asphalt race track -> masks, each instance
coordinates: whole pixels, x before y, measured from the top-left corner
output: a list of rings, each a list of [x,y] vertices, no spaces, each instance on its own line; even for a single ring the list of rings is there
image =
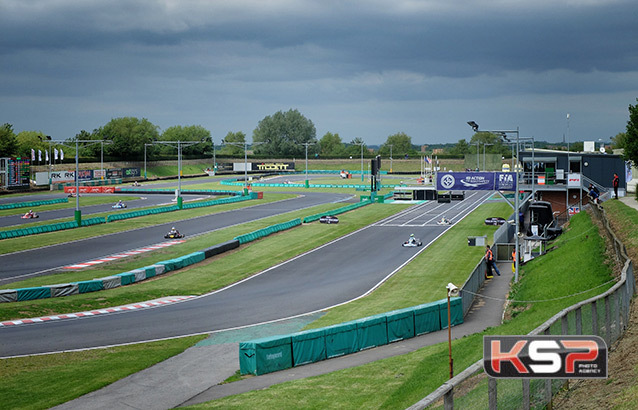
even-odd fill
[[[80,319],[60,320],[38,324],[0,328],[0,357],[61,351],[144,341],[198,333],[205,333],[264,322],[315,311],[348,301],[366,293],[408,261],[451,226],[435,224],[444,215],[455,223],[489,197],[490,193],[468,194],[466,201],[441,204],[433,202],[412,207],[396,216],[363,229],[222,290],[180,303],[119,314],[109,314]],[[400,245],[411,232],[420,237],[425,247],[405,248]]]
[[[65,266],[155,244],[164,241],[163,235],[174,225],[187,237],[242,223],[320,204],[340,201],[351,197],[351,195],[339,194],[305,193],[297,198],[259,205],[259,200],[254,200],[253,205],[241,209],[174,222],[123,232],[40,248],[8,254],[0,255],[0,283],[4,284],[30,277],[50,273]],[[182,211],[186,219],[188,211]]]

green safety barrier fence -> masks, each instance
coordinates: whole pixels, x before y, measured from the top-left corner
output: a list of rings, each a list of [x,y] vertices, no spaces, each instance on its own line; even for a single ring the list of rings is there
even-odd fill
[[[304,217],[303,223],[309,223],[318,220],[323,216],[331,215],[335,215],[347,212],[372,203],[368,200],[357,203],[345,206],[337,209],[316,214]]]
[[[298,218],[287,222],[277,224],[264,228],[242,235],[235,237],[234,239],[239,241],[240,244],[244,244],[267,236],[281,231],[289,229],[296,226],[301,225],[301,220]]]
[[[34,207],[45,205],[61,203],[68,203],[68,197],[64,197],[66,198],[61,198],[49,200],[32,201],[12,203],[8,204],[0,204],[0,210],[17,208]]]
[[[0,239],[8,239],[18,237],[50,232],[75,228],[77,228],[77,222],[73,221],[68,222],[63,222],[52,224],[36,226],[37,227],[19,228],[8,230],[0,231]]]
[[[225,204],[243,201],[253,199],[252,196],[233,196],[235,197],[217,199],[215,200],[202,201],[183,204],[183,209],[188,209],[204,207]]]
[[[263,374],[309,363],[313,363],[329,358],[357,352],[364,349],[379,346],[425,333],[437,331],[447,327],[447,299],[376,315],[357,320],[317,329],[239,343],[240,374]],[[450,298],[452,325],[463,324],[463,315],[462,298]]]

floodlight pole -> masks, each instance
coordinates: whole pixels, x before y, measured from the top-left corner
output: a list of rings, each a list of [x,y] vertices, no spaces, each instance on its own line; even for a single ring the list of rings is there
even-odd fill
[[[305,182],[305,188],[309,188],[308,169],[308,149],[309,145],[315,145],[315,143],[311,143],[307,142],[306,143],[302,143],[300,144],[305,146],[305,177],[306,175]]]
[[[518,163],[519,161],[520,149],[519,126],[514,130],[501,130],[481,131],[505,136],[508,134],[516,134],[516,154],[517,158],[515,170],[516,174],[515,183],[515,251],[516,258],[515,261],[515,276],[514,280],[517,284],[519,277],[519,266],[520,252],[519,241],[520,221],[519,210],[520,206],[519,193],[520,172]],[[479,126],[473,120],[467,123],[472,127],[475,132],[478,132]]]
[[[392,173],[393,165],[392,167],[393,161],[392,163],[393,159],[392,154],[393,144],[388,144],[390,148],[390,158],[391,164],[390,169],[390,173]]]

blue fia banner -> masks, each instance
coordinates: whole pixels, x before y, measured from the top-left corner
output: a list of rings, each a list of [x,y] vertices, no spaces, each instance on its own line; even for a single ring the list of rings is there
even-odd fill
[[[474,190],[479,190],[488,191],[495,190],[512,191],[516,190],[516,172],[447,172],[443,173],[439,172],[437,175],[437,190],[455,191]]]

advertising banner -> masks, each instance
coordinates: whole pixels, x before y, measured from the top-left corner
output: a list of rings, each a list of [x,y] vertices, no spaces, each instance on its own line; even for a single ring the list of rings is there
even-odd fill
[[[568,187],[573,188],[579,188],[581,185],[581,174],[579,173],[569,173],[568,176]]]
[[[94,178],[99,179],[106,178],[106,170],[101,169],[99,170],[94,170],[93,172]]]
[[[263,162],[265,163],[258,163],[254,164],[257,170],[262,171],[285,171],[294,170],[294,166],[295,166],[294,162],[279,162],[275,163],[271,162],[272,163]]]
[[[516,190],[516,173],[510,172],[452,172],[440,173],[437,173],[437,190],[445,190],[450,191],[455,190],[459,191],[472,190],[500,190],[509,191]]]
[[[123,178],[127,178],[140,177],[141,175],[141,168],[123,168],[122,170]]]
[[[79,193],[115,193],[115,187],[92,186],[79,186]],[[64,193],[75,193],[75,186],[68,186],[64,188]]]
[[[240,162],[242,163],[233,163],[233,171],[237,172],[252,171],[252,163],[248,162],[249,163]]]
[[[108,179],[117,178],[122,178],[122,169],[108,169],[107,172],[107,177]]]

